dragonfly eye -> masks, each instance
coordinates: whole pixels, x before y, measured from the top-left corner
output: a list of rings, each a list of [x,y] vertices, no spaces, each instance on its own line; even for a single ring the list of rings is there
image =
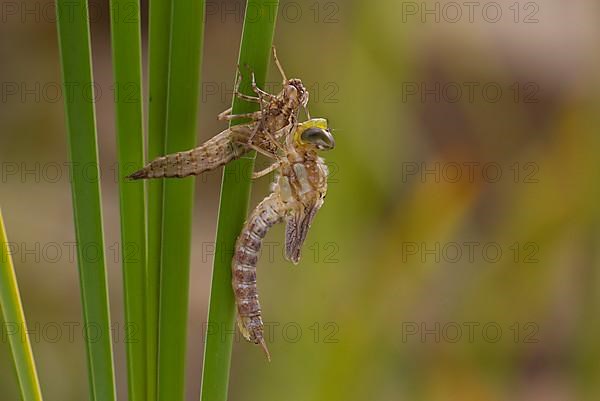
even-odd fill
[[[305,130],[301,135],[302,141],[310,143],[314,145],[321,150],[329,150],[335,148],[335,142],[333,137],[331,133],[327,130],[321,128],[313,127]]]

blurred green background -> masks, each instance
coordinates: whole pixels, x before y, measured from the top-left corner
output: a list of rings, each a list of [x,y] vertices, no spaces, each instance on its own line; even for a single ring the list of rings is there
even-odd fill
[[[597,400],[600,396],[600,336],[599,214],[600,5],[592,0],[557,0],[480,2],[334,1],[281,1],[274,42],[288,76],[300,77],[311,91],[310,114],[329,118],[338,147],[324,156],[331,167],[329,194],[308,236],[302,263],[296,268],[283,260],[283,227],[277,227],[267,237],[259,267],[259,284],[273,361],[267,364],[259,349],[238,338],[233,350],[230,400],[542,400],[546,401]],[[0,109],[0,198],[46,400],[86,400],[88,392],[66,150],[66,138],[53,5],[51,1],[1,2],[0,67],[2,105]],[[119,399],[126,399],[125,340],[120,263],[113,96],[107,3],[92,2],[92,36],[103,200]],[[208,1],[198,141],[206,140],[224,128],[215,115],[230,105],[244,6],[242,1]],[[188,400],[198,399],[221,170],[197,179],[192,259],[187,388]],[[3,401],[19,399],[4,326],[0,335],[0,387]],[[252,206],[268,193],[268,178],[254,184]],[[278,92],[279,75],[272,64],[267,89]],[[144,4],[144,31],[148,6]]]

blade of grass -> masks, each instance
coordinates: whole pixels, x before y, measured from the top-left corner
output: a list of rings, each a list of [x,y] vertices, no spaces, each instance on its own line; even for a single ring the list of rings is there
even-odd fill
[[[149,77],[148,132],[148,161],[164,154],[165,142],[168,78],[169,42],[170,34],[171,0],[150,0],[149,5],[148,73]],[[147,184],[148,208],[147,226],[148,232],[147,286],[146,290],[147,308],[147,393],[148,401],[155,401],[157,397],[157,365],[158,343],[159,296],[162,226],[163,190],[163,180],[149,180]]]
[[[162,401],[179,401],[184,399],[185,363],[188,304],[194,177],[177,180],[166,180],[163,184],[163,207],[162,246],[160,276],[160,294],[158,364],[158,399]],[[180,0],[172,3],[167,110],[166,141],[165,153],[171,153],[189,149],[195,146],[196,138],[200,72],[204,25],[204,0]]]
[[[114,372],[106,271],[104,259],[104,248],[97,148],[93,83],[92,78],[89,20],[87,2],[83,0],[56,0],[57,22],[63,84],[68,90],[64,90],[73,205],[82,305],[86,335],[86,342],[91,401],[115,401],[115,393]]]
[[[128,400],[133,401],[147,401],[146,332],[145,326],[146,316],[145,294],[146,280],[146,248],[145,197],[143,181],[133,182],[123,178],[144,164],[143,123],[141,74],[141,46],[140,5],[138,0],[110,0],[112,45],[116,114],[116,124],[118,159],[118,176],[120,199],[121,233],[121,253],[124,287],[125,318],[128,380]],[[122,10],[128,10],[126,16]]]
[[[235,312],[233,294],[231,287],[231,259],[236,239],[245,220],[249,199],[251,182],[250,177],[254,164],[254,157],[245,157],[232,162],[224,168],[216,240],[216,244],[210,296],[210,302],[207,327],[217,330],[207,330],[204,358],[201,394],[201,401],[226,401],[228,386],[231,355],[234,332]],[[271,0],[248,0],[243,29],[238,63],[243,71],[246,64],[254,73],[259,87],[264,87],[271,48],[278,6],[278,2]],[[258,105],[235,98],[233,102],[233,114],[252,112],[258,109]],[[239,91],[252,96],[250,73],[245,73]]]
[[[15,272],[13,266],[1,209],[0,210],[0,305],[6,328],[12,326],[20,329],[11,334],[7,328],[7,334],[21,391],[22,399],[26,401],[42,401],[42,396],[33,355]]]

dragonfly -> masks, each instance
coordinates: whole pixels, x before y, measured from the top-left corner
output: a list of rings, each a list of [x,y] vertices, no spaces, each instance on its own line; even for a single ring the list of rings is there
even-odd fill
[[[174,177],[181,178],[199,174],[215,169],[243,156],[250,150],[254,150],[268,157],[272,157],[283,148],[280,142],[287,131],[294,131],[293,127],[297,124],[300,109],[303,108],[310,119],[307,105],[310,94],[299,78],[288,79],[278,58],[275,47],[272,47],[273,58],[282,77],[282,90],[276,96],[261,89],[257,86],[253,71],[251,81],[252,89],[256,96],[250,96],[239,92],[239,87],[241,80],[241,73],[238,67],[238,74],[234,91],[234,96],[247,101],[259,104],[260,109],[255,112],[240,114],[232,114],[231,107],[218,115],[218,119],[227,121],[243,118],[250,119],[249,123],[232,126],[213,137],[201,145],[193,149],[156,158],[141,169],[128,176],[131,180]]]
[[[256,269],[263,240],[271,227],[278,223],[285,221],[285,258],[298,265],[301,255],[301,249],[316,214],[323,205],[327,190],[328,169],[323,159],[318,156],[318,152],[334,149],[335,142],[326,120],[321,118],[315,118],[299,124],[285,139],[284,153],[269,167],[257,175],[261,176],[277,169],[277,176],[273,184],[271,194],[258,204],[247,219],[237,239],[232,264],[232,285],[237,308],[237,322],[241,333],[249,341],[260,345],[270,362],[271,358],[264,336],[264,328],[256,281]]]
[[[317,151],[334,149],[335,141],[324,118],[310,118],[307,108],[309,94],[299,79],[287,79],[273,47],[274,59],[283,78],[283,90],[277,95],[272,95],[259,89],[252,73],[252,88],[257,96],[253,97],[238,93],[239,80],[236,84],[234,94],[241,99],[258,102],[261,110],[253,113],[233,115],[230,108],[219,114],[219,119],[226,120],[249,117],[249,123],[232,126],[198,147],[190,150],[171,154],[157,158],[128,177],[134,179],[181,177],[197,175],[224,165],[253,149],[275,161],[270,166],[251,175],[254,180],[275,171],[279,173],[270,193],[250,214],[237,240],[232,262],[232,286],[236,301],[238,326],[242,334],[247,340],[260,345],[270,361],[270,356],[264,337],[264,330],[256,282],[256,268],[263,239],[270,227],[282,221],[286,221],[285,248],[285,257],[295,264],[299,263],[302,247],[314,217],[323,204],[327,189],[327,167],[323,159],[318,156]],[[306,110],[307,120],[299,124],[298,116],[301,106]]]

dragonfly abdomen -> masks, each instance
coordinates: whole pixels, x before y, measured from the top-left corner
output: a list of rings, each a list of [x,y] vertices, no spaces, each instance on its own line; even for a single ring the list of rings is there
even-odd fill
[[[261,309],[256,286],[256,268],[263,240],[270,228],[283,219],[282,204],[276,194],[271,194],[256,207],[247,220],[238,238],[232,263],[232,281],[238,314],[238,323],[240,330],[246,339],[261,345],[269,359],[269,355],[263,335],[264,328],[261,315]]]

